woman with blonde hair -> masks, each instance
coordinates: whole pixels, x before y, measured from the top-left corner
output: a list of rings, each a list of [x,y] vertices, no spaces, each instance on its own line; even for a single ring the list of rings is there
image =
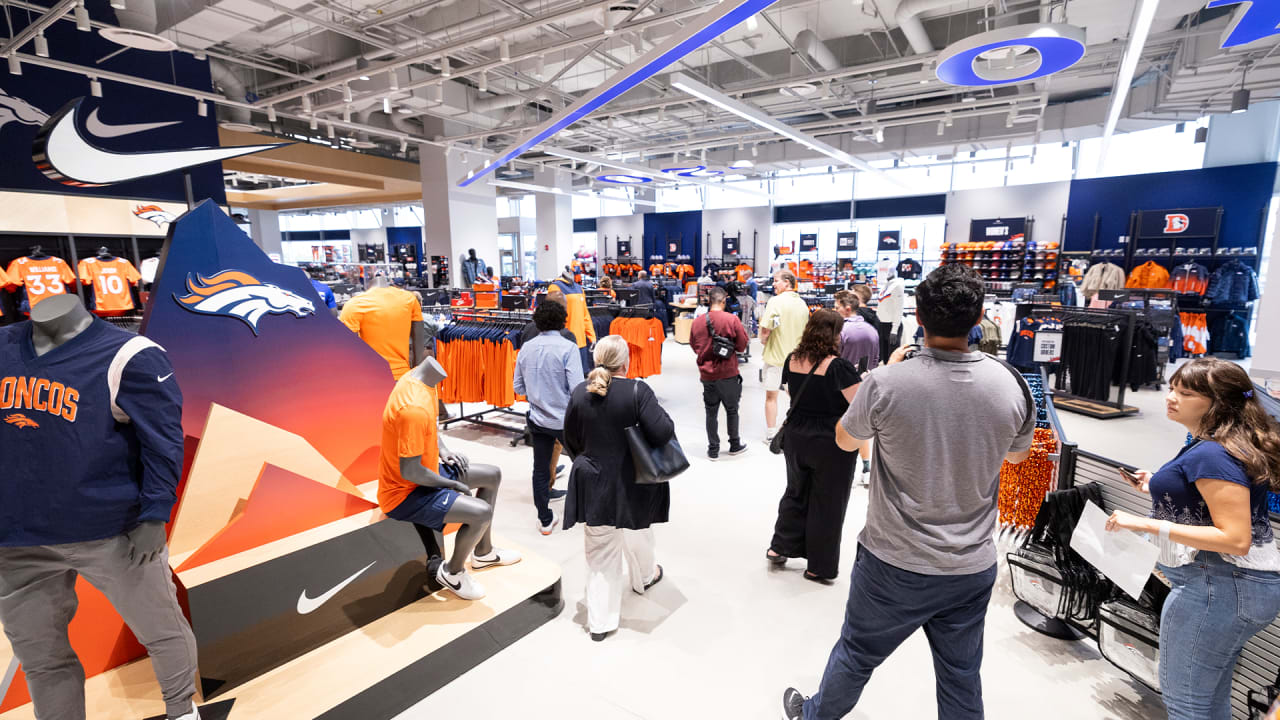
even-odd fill
[[[664,577],[662,567],[656,563],[651,524],[669,521],[670,492],[667,484],[636,484],[634,464],[624,429],[638,425],[652,446],[664,445],[675,436],[673,422],[646,383],[626,378],[629,364],[629,348],[623,337],[612,335],[598,341],[593,354],[596,366],[573,392],[566,413],[564,429],[565,445],[574,457],[563,524],[566,531],[578,522],[584,523],[584,543],[588,571],[586,593],[589,632],[594,641],[601,641],[618,628],[625,580],[637,594],[642,594]]]

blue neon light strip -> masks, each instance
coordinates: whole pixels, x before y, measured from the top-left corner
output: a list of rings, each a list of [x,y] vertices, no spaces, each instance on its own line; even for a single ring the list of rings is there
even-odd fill
[[[936,70],[936,76],[945,83],[958,86],[973,87],[986,87],[1020,83],[1050,75],[1075,65],[1085,55],[1086,47],[1073,39],[1061,37],[1027,37],[1000,41],[968,49],[940,62]],[[1040,66],[1024,76],[1003,80],[992,80],[981,77],[973,69],[973,63],[982,54],[997,48],[1030,46],[1040,53],[1042,61]]]
[[[675,62],[764,9],[774,4],[778,0],[742,0],[737,6],[631,74],[612,78],[595,97],[588,99],[579,107],[570,111],[474,173],[471,177],[463,179],[457,185],[466,187],[571,125],[663,70]]]
[[[603,174],[596,177],[597,180],[618,184],[640,184],[652,182],[652,178],[634,175],[613,173],[615,174]]]

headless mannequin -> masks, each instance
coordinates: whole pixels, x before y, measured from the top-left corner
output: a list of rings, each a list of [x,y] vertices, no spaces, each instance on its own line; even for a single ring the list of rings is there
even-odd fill
[[[374,277],[367,289],[375,289],[387,287],[391,287],[392,283],[389,277],[384,274],[379,274]]]
[[[489,555],[493,550],[490,533],[490,528],[501,478],[500,470],[496,466],[481,464],[471,465],[467,457],[449,450],[437,432],[439,459],[442,464],[450,464],[458,468],[458,480],[451,480],[423,466],[421,456],[400,458],[400,472],[404,479],[424,487],[453,489],[460,494],[445,517],[445,522],[463,525],[456,534],[454,548],[446,567],[448,573],[455,575],[464,571],[467,558],[474,552],[478,555]],[[412,378],[433,388],[448,375],[434,357],[428,358],[408,372]],[[474,488],[476,496],[470,494]]]
[[[421,323],[411,323],[409,342],[409,364],[418,365],[426,355],[425,344],[425,333]],[[390,278],[384,274],[378,274],[372,280],[367,290],[395,287]],[[433,386],[435,384],[427,383]],[[443,402],[441,406],[443,411]]]
[[[42,356],[78,336],[92,325],[95,319],[75,295],[62,295],[48,298],[31,310],[32,334],[32,345],[37,356]],[[166,545],[165,523],[157,521],[145,521],[126,534],[132,545],[131,557],[134,564],[139,566],[154,559]]]

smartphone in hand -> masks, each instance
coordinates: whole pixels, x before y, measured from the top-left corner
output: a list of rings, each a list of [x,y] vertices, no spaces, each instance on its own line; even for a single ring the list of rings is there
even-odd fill
[[[1120,473],[1131,486],[1137,491],[1144,492],[1143,484],[1144,482],[1143,478],[1134,472],[1120,467]]]

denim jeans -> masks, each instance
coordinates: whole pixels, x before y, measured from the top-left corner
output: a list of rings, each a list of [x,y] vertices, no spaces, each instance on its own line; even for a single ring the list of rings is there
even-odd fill
[[[527,424],[533,449],[532,487],[534,502],[540,523],[544,526],[550,524],[554,517],[549,505],[549,496],[551,480],[551,461],[556,441],[563,441],[563,430],[544,428],[529,420]]]
[[[719,406],[723,404],[726,415],[728,436],[732,447],[741,445],[739,431],[739,409],[742,390],[742,379],[739,374],[734,377],[711,381],[702,381],[706,428],[709,449],[718,450],[720,446],[718,431],[718,420]]]
[[[1241,650],[1250,638],[1271,623],[1280,611],[1280,573],[1245,569],[1226,562],[1216,553],[1200,551],[1192,563],[1174,568],[1158,566],[1173,585],[1162,611],[1160,637],[1160,681],[1169,720],[1230,720],[1232,676]]]
[[[818,692],[804,704],[804,720],[838,720],[852,711],[873,671],[908,637],[923,627],[933,654],[939,719],[952,720],[980,720],[984,717],[980,674],[986,613],[997,573],[995,565],[979,573],[967,575],[926,575],[910,572],[883,562],[860,545],[851,577],[850,593],[840,637],[833,649]]]

